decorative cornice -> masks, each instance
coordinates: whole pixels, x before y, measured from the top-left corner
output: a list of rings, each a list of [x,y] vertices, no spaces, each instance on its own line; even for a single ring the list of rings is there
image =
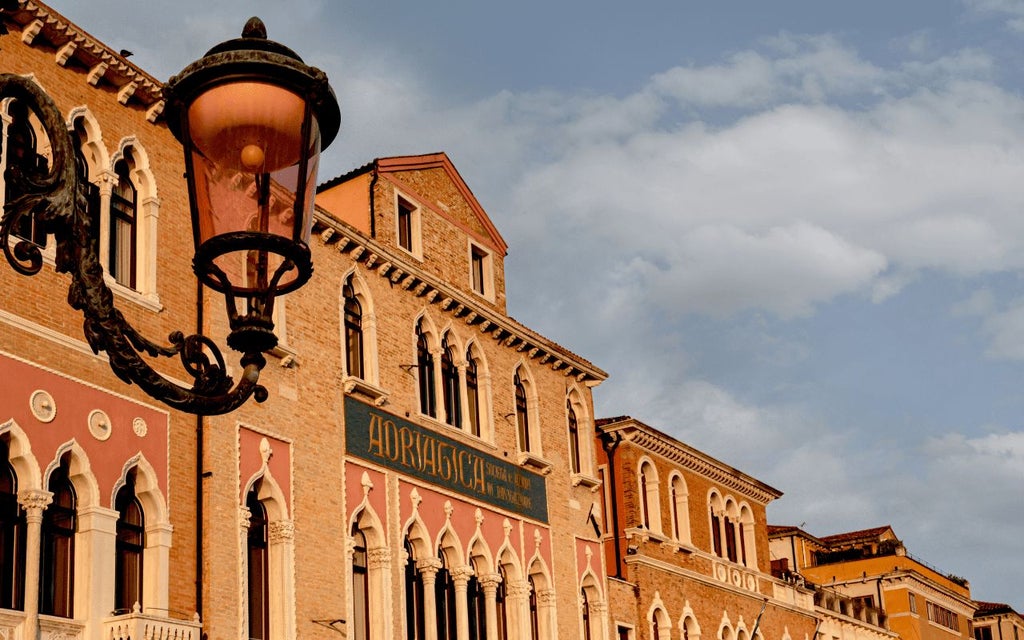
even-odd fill
[[[638,421],[630,418],[621,423],[615,423],[599,427],[598,431],[617,431],[623,436],[623,442],[629,442],[649,453],[657,455],[723,486],[733,490],[763,505],[781,496],[781,492],[741,472]]]
[[[396,284],[401,282],[401,289],[414,297],[423,299],[426,304],[436,305],[439,310],[478,329],[483,336],[489,336],[504,347],[511,348],[579,382],[594,386],[607,378],[607,373],[582,358],[485,305],[482,300],[476,300],[424,271],[410,260],[367,237],[322,209],[317,208],[313,230],[324,246],[331,246],[354,261],[362,263],[367,270]]]
[[[97,87],[108,85],[117,89],[118,99],[122,105],[137,104],[149,110],[162,103],[162,82],[158,80],[97,39],[81,29],[55,10],[41,3],[30,0],[7,12],[13,22],[22,28],[22,43],[32,47],[38,47],[44,42],[55,50],[54,63],[66,68],[72,60],[78,62],[75,66],[90,70],[88,83]]]

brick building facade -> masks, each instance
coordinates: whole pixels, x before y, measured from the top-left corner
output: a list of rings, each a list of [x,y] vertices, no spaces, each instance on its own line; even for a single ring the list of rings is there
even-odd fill
[[[25,637],[125,638],[157,633],[170,637],[263,638],[349,638],[604,637],[605,571],[599,537],[587,518],[596,509],[592,389],[606,377],[599,368],[508,317],[505,306],[504,241],[446,155],[379,159],[321,187],[312,249],[316,273],[310,285],[278,302],[277,331],[281,340],[261,378],[272,398],[225,416],[197,418],[166,409],[119,381],[81,339],[81,319],[63,300],[67,279],[53,271],[51,244],[43,271],[31,279],[0,269],[0,368],[8,383],[0,391],[2,523],[18,541],[4,565],[5,602],[0,604],[0,627]],[[161,121],[160,83],[43,4],[23,4],[5,16],[2,71],[31,76],[55,101],[79,146],[101,217],[101,257],[117,304],[144,335],[154,338],[197,327],[222,345],[227,329],[222,297],[198,293],[189,267],[192,250],[180,148]],[[48,141],[24,106],[8,100],[2,107],[4,166],[31,151],[37,167],[46,168]],[[123,559],[133,539],[137,547],[138,588]],[[63,539],[54,533],[61,513],[67,517]],[[174,378],[174,362],[156,364]],[[580,600],[594,613],[584,623]]]
[[[686,638],[748,639],[752,637],[803,640],[812,638],[819,620],[810,593],[771,576],[765,510],[768,503],[782,495],[777,490],[633,418],[624,417],[598,420],[598,466],[604,485],[604,533],[606,562],[609,567],[609,622],[618,640]]]
[[[595,421],[592,391],[607,377],[600,368],[509,317],[505,297],[505,241],[445,153],[376,159],[319,187],[312,250],[316,272],[311,283],[276,304],[276,332],[281,339],[260,378],[271,397],[225,416],[197,417],[167,409],[117,378],[83,340],[81,316],[64,301],[68,278],[55,272],[53,242],[26,226],[17,233],[43,246],[44,268],[30,279],[0,268],[0,568],[0,636],[28,639],[244,638],[461,639],[700,640],[891,640],[896,634],[851,595],[774,572],[764,509],[780,492],[630,417]],[[0,36],[0,72],[30,76],[54,100],[76,143],[98,226],[100,256],[117,306],[141,334],[153,338],[197,330],[224,345],[228,327],[222,296],[198,289],[190,267],[193,247],[180,147],[162,121],[161,83],[42,3],[22,2],[2,15],[8,34]],[[51,152],[37,121],[15,100],[0,102],[0,167],[16,162],[44,170]],[[969,594],[950,587],[941,593],[967,617]],[[185,378],[173,361],[153,362],[170,379]],[[12,197],[0,176],[0,203]]]

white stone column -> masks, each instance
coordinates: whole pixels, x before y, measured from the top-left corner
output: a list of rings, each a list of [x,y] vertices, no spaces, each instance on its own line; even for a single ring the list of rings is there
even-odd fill
[[[150,196],[141,199],[136,214],[136,289],[152,302],[157,303],[158,299],[156,282],[158,273],[156,268],[158,245],[157,236],[160,202],[158,198]]]
[[[728,540],[726,534],[726,525],[725,521],[726,519],[724,511],[717,513],[718,519],[718,524],[720,535],[721,546],[720,557],[728,560]]]
[[[238,611],[238,634],[239,640],[249,640],[248,590],[248,573],[249,562],[248,535],[251,519],[251,511],[244,504],[239,506],[239,574],[237,607]]]
[[[436,558],[428,558],[416,562],[416,568],[419,573],[423,588],[423,606],[425,634],[425,640],[437,640],[437,616],[435,586],[437,573],[441,567],[441,561]],[[415,620],[408,620],[407,624],[415,624]]]
[[[607,605],[604,601],[599,601],[590,604],[591,618],[591,626],[593,633],[592,637],[598,640],[607,640],[609,636]],[[660,629],[659,634],[666,640],[670,640],[671,629]]]
[[[155,523],[146,527],[145,536],[145,545],[143,560],[144,575],[143,580],[143,608],[144,612],[167,616],[169,605],[168,583],[170,574],[169,552],[172,542],[172,536],[173,526],[168,523]]]
[[[530,621],[529,598],[531,590],[529,581],[506,584],[506,609],[508,620],[509,637],[530,638]],[[541,613],[538,609],[538,619]],[[541,631],[538,627],[538,636]]]
[[[109,273],[109,265],[111,234],[110,235],[111,204],[113,184],[117,179],[116,174],[108,170],[102,172],[99,177],[100,208],[99,217],[97,221],[99,237],[99,259],[105,273]]]
[[[270,622],[271,638],[296,638],[294,567],[294,523],[290,520],[278,520],[268,523],[268,539],[270,591]]]
[[[45,508],[52,502],[53,493],[42,490],[24,490],[19,493],[18,499],[26,514],[26,552],[24,608],[25,619],[21,637],[25,640],[39,640],[39,602],[41,525]]]
[[[109,615],[114,608],[116,541],[116,527],[119,514],[115,510],[97,506],[78,509],[78,531],[75,536],[74,617],[87,620],[85,637],[101,637],[101,620]]]
[[[494,639],[498,638],[498,631],[496,597],[497,589],[502,579],[500,574],[496,573],[492,573],[480,577],[479,579],[484,596],[485,602],[485,621],[487,638]],[[506,608],[508,604],[506,601]]]
[[[391,549],[387,547],[378,547],[367,551],[367,568],[370,627],[370,640],[388,640],[393,637],[390,629],[393,618],[390,614],[391,610],[391,596],[390,589],[386,589],[385,581],[391,567]]]
[[[456,364],[459,389],[460,406],[459,409],[462,418],[461,422],[463,430],[469,431],[472,426],[472,422],[470,418],[470,410],[468,396],[468,390],[466,376],[467,362],[464,359]]]
[[[442,352],[440,348],[429,350],[432,357],[433,375],[434,383],[432,391],[434,396],[436,419],[442,422],[446,422],[446,413],[444,403],[443,390],[444,384],[442,372],[441,356]]]
[[[556,606],[556,592],[552,589],[539,590],[537,594],[538,608],[538,629],[540,638],[556,640],[557,636],[557,627],[554,623]]]
[[[474,572],[471,566],[464,566],[456,568],[451,571],[451,575],[454,585],[456,605],[457,635],[458,640],[477,640],[470,638],[469,633],[469,623],[467,593],[468,583]]]

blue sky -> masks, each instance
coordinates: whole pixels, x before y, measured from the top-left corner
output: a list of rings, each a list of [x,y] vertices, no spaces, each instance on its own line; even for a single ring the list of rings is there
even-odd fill
[[[599,415],[631,414],[771,484],[787,494],[768,509],[772,523],[801,525],[819,535],[891,523],[912,553],[945,571],[970,578],[974,597],[1024,607],[1024,509],[1024,434],[1022,430],[1024,331],[1024,2],[1017,0],[795,1],[495,3],[473,2],[181,1],[177,3],[53,0],[54,7],[158,77],[167,78],[215,43],[236,36],[248,15],[261,15],[271,35],[328,72],[343,105],[343,131],[325,157],[324,180],[379,156],[447,151],[508,242],[508,297],[510,315],[592,360],[612,375],[595,393]],[[125,25],[96,20],[116,14]]]

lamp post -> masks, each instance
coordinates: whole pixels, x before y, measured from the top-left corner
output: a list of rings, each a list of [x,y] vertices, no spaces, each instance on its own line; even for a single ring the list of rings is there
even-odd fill
[[[192,267],[202,283],[225,296],[230,327],[228,346],[241,353],[242,374],[236,384],[227,374],[223,355],[209,337],[172,332],[165,346],[146,339],[116,309],[99,260],[96,224],[89,215],[83,177],[76,170],[74,140],[53,100],[29,79],[0,73],[0,100],[12,98],[35,114],[52,145],[52,163],[44,176],[23,171],[16,163],[9,163],[6,176],[11,195],[0,220],[0,244],[10,265],[25,276],[39,273],[43,262],[39,245],[12,236],[21,221],[32,215],[35,225],[56,238],[55,270],[70,274],[69,304],[84,314],[84,335],[94,352],[106,351],[112,371],[125,382],[138,384],[147,394],[177,409],[204,416],[231,412],[251,397],[262,403],[269,393],[257,380],[266,363],[263,353],[277,345],[272,319],[275,297],[299,289],[313,274],[309,243],[319,152],[335,138],[341,122],[338,104],[324,72],[305,64],[291,49],[267,39],[262,21],[252,17],[240,37],[216,46],[173,78],[164,87],[168,128],[183,145],[196,251]],[[155,371],[144,357],[178,357],[193,386],[177,385]]]

